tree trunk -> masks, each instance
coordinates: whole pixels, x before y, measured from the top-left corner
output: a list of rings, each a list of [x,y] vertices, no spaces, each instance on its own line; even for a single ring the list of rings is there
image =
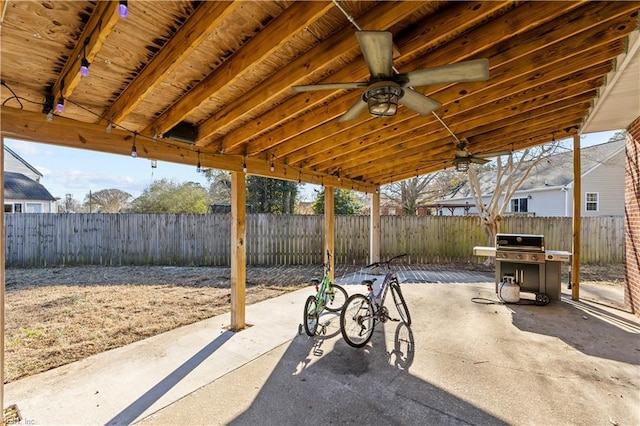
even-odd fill
[[[482,215],[482,222],[483,228],[487,236],[487,245],[490,247],[496,247],[496,236],[499,231],[501,218],[499,215],[494,217],[490,212],[484,211]],[[495,265],[495,257],[491,256],[485,261],[485,265],[491,266]]]

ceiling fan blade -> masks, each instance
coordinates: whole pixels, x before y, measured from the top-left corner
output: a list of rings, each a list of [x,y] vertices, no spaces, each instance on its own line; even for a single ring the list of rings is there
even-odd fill
[[[424,116],[430,113],[441,106],[440,103],[420,93],[413,90],[405,87],[403,96],[399,99],[399,103],[400,103],[409,108]]]
[[[474,157],[476,156],[468,156],[469,160],[474,163],[483,165],[489,162],[490,161],[485,159]]]
[[[393,46],[392,35],[390,32],[374,31],[358,31],[356,34],[366,63],[373,78],[388,77],[393,77]]]
[[[485,57],[484,59],[473,60],[431,68],[413,71],[403,75],[409,80],[404,86],[422,86],[446,83],[480,81],[489,79],[489,65],[488,61]]]
[[[356,103],[345,112],[338,120],[339,123],[352,120],[354,119],[364,111],[367,110],[368,104],[363,99],[359,99]]]
[[[368,82],[354,82],[350,83],[333,83],[310,85],[302,85],[292,86],[292,90],[296,92],[303,92],[321,90],[331,90],[352,89],[364,87],[368,86]]]

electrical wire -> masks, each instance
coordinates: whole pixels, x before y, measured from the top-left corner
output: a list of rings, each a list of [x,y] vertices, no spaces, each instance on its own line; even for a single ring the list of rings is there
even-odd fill
[[[7,102],[13,99],[16,99],[20,106],[20,110],[21,109],[25,108],[21,101],[21,99],[7,83],[3,80],[0,80],[0,84],[5,87],[14,95],[8,98],[3,101],[2,106],[5,106]],[[28,101],[29,100],[23,99],[22,100]],[[33,103],[37,103],[41,104],[42,103],[36,102]]]
[[[23,110],[24,106],[21,101],[32,104],[44,106],[44,102],[31,100],[17,95],[9,85],[4,80],[0,80],[1,85],[6,87],[13,95],[2,102],[2,106],[14,98],[20,105],[20,109]],[[102,120],[109,121],[109,119],[70,99],[64,99],[69,103],[85,111]],[[141,137],[150,141],[162,143],[168,147],[175,148],[174,145],[167,142],[143,135],[138,133],[136,137]],[[112,126],[132,134],[136,133],[136,131],[131,130],[119,124],[112,123]]]

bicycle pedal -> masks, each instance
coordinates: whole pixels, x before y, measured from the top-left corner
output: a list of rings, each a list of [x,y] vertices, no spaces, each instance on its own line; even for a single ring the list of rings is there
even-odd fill
[[[389,316],[389,320],[391,321],[398,322],[400,321],[400,319],[396,318],[390,318]]]

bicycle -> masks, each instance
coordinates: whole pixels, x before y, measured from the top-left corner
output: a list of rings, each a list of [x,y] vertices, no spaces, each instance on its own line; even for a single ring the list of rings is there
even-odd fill
[[[368,295],[354,294],[348,298],[341,313],[340,324],[341,332],[345,340],[350,346],[358,348],[364,346],[371,338],[377,322],[384,322],[388,320],[399,321],[390,317],[388,308],[384,304],[389,288],[393,297],[395,305],[403,322],[408,328],[411,324],[411,317],[400,288],[400,284],[390,264],[396,259],[406,256],[406,254],[401,254],[383,262],[374,262],[365,268],[378,268],[382,265],[386,265],[386,272],[384,280],[378,293],[374,295],[373,284],[375,280],[363,280],[362,284],[367,285]]]
[[[326,309],[331,312],[337,312],[342,309],[347,298],[347,293],[342,286],[331,283],[329,278],[331,253],[327,249],[327,263],[324,264],[324,275],[322,280],[315,278],[310,281],[315,285],[316,294],[308,297],[305,303],[304,310],[304,328],[307,335],[312,336],[316,335],[319,321],[320,314]]]

